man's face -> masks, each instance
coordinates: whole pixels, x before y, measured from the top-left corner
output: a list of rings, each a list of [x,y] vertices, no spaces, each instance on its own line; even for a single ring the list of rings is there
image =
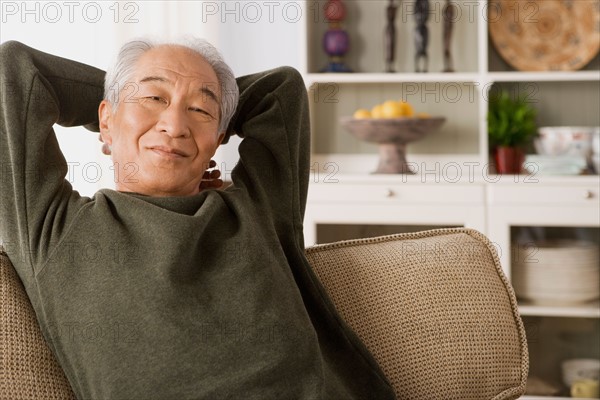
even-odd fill
[[[216,74],[210,65],[200,56],[183,47],[177,46],[162,46],[147,51],[136,63],[131,83],[120,89],[119,105],[114,111],[106,101],[102,102],[99,109],[100,128],[103,141],[111,146],[117,190],[135,192],[152,196],[186,196],[198,193],[201,178],[224,135],[218,132],[220,113],[219,102],[221,95]]]

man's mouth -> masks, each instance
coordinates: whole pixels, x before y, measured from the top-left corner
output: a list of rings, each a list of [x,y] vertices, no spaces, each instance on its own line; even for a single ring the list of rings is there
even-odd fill
[[[165,146],[153,146],[148,148],[158,155],[165,157],[174,158],[181,158],[189,156],[183,151],[178,149],[177,149]]]

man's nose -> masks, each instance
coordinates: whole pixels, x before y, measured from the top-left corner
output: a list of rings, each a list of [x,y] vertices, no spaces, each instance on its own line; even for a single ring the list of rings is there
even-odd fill
[[[157,124],[157,128],[161,133],[165,133],[172,137],[186,137],[190,135],[190,131],[186,113],[184,109],[180,105],[172,103],[160,113],[159,120]]]

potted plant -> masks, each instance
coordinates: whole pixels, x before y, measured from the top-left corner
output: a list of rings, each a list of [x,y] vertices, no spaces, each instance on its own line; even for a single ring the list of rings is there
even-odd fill
[[[500,92],[490,97],[488,117],[488,132],[490,143],[495,151],[496,169],[498,174],[516,174],[521,172],[524,159],[524,147],[536,134],[536,124],[535,120],[537,112],[523,95],[513,99],[506,90]]]

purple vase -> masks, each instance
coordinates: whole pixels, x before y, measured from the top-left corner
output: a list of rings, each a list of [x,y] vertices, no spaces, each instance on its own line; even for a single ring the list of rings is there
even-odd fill
[[[344,30],[336,28],[330,28],[325,34],[323,38],[323,47],[325,51],[330,57],[330,63],[321,72],[352,72],[343,62],[341,58],[349,49],[349,34]]]
[[[330,56],[342,56],[348,51],[349,47],[349,37],[346,31],[339,29],[329,29],[325,34],[323,38],[323,47],[326,53]]]

